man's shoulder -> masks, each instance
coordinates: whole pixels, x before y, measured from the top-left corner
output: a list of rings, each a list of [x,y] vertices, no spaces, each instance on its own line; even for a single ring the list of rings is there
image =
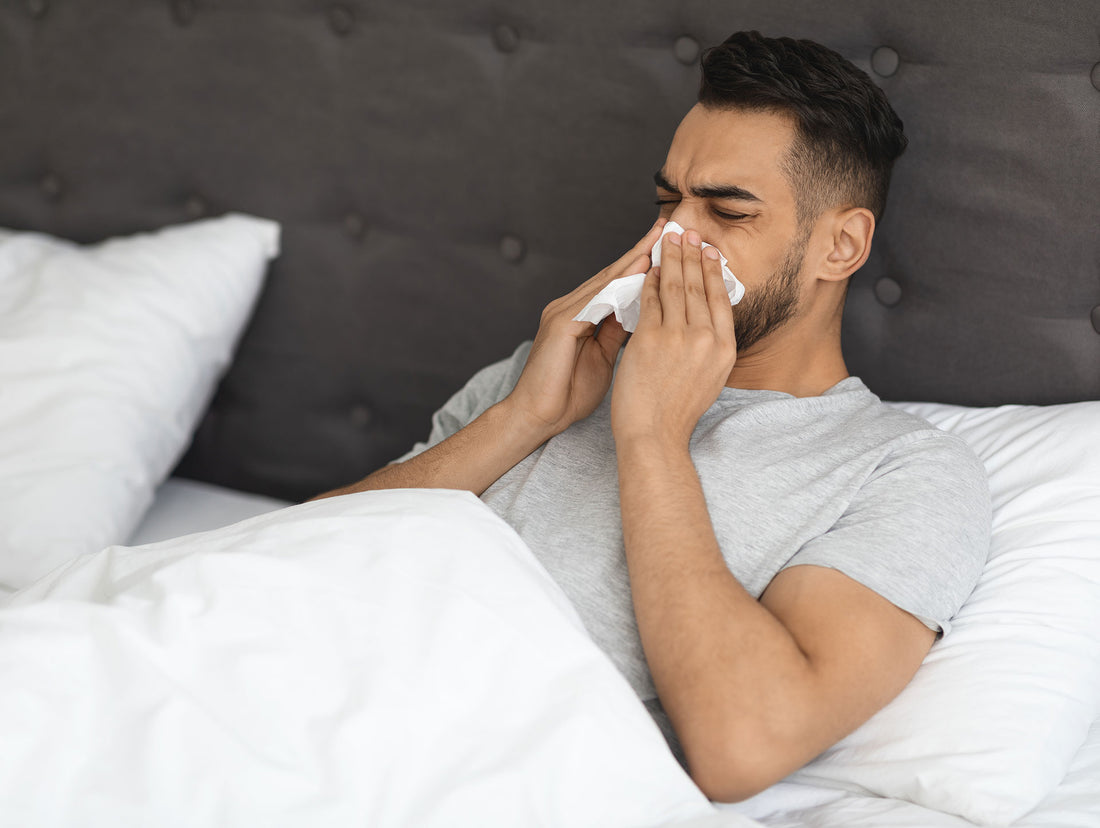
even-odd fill
[[[880,479],[892,489],[903,490],[908,497],[935,490],[950,489],[976,513],[987,512],[988,492],[987,474],[983,464],[969,444],[963,439],[892,403],[879,401],[868,412],[868,417],[877,425],[869,431],[877,430],[881,455],[874,477]]]
[[[964,440],[939,428],[925,419],[903,408],[901,403],[883,401],[856,377],[851,377],[848,381],[854,381],[853,388],[859,396],[859,402],[854,415],[861,427],[870,429],[875,436],[902,444],[919,443],[930,449],[939,449],[949,452],[961,452],[967,455],[974,455]]]
[[[909,485],[922,478],[931,485],[949,475],[978,493],[986,489],[986,470],[969,444],[959,436],[943,430],[921,417],[903,408],[899,403],[885,402],[859,382],[855,387],[860,396],[858,405],[853,406],[847,429],[848,439],[860,442],[867,453],[877,455],[879,472],[906,470],[897,478],[907,478]]]

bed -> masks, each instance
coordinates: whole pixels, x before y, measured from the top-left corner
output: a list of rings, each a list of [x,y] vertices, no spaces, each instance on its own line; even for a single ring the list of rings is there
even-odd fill
[[[1095,2],[749,3],[411,2],[20,1],[0,4],[0,668],[0,825],[279,825],[996,826],[1073,828],[1100,825],[1100,10]],[[469,495],[424,490],[302,502],[393,460],[426,434],[431,413],[479,369],[533,335],[542,306],[616,258],[652,222],[652,180],[677,121],[694,100],[700,50],[740,28],[823,41],[867,71],[886,91],[910,135],[870,259],[851,284],[843,334],[849,367],[882,397],[966,438],[987,467],[994,499],[994,544],[982,582],[908,689],[870,722],[796,774],[743,804],[708,803],[675,762],[652,722],[521,541]]]

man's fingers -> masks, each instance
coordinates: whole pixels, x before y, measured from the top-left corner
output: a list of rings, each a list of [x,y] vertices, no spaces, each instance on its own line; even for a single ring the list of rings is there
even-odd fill
[[[708,311],[716,331],[724,338],[734,336],[734,320],[728,292],[725,285],[719,253],[715,248],[711,247],[702,250],[702,277],[705,288]]]
[[[596,341],[608,362],[613,363],[617,354],[627,339],[629,335],[618,321],[612,315],[603,320],[596,335]]]
[[[625,267],[620,275],[630,275],[638,273],[644,273],[649,270],[651,263],[649,254],[641,254],[632,261],[629,266]]]
[[[639,318],[635,333],[650,327],[658,327],[662,324],[664,313],[660,292],[663,279],[660,268],[652,268],[647,272],[640,297],[640,309]]]
[[[684,286],[686,320],[690,325],[708,325],[711,320],[711,311],[707,302],[707,292],[704,283],[704,276],[702,260],[701,236],[694,230],[687,230],[684,235],[683,242],[682,275]]]
[[[679,234],[671,233],[665,237],[662,250],[662,261],[660,277],[659,297],[663,314],[663,320],[667,322],[686,321],[683,265],[682,261],[683,251],[683,240]]]
[[[653,246],[659,237],[667,220],[660,217],[643,238],[630,250],[612,264],[592,277],[561,300],[570,307],[576,305],[578,310],[609,283],[615,279],[627,275],[646,272],[651,265],[650,254]]]
[[[639,272],[626,268],[627,264],[640,257],[648,257],[654,244],[660,236],[666,220],[659,217],[654,224],[646,234],[635,246],[612,265],[610,269],[616,271],[618,276]]]
[[[581,287],[586,287],[599,283],[606,284],[616,278],[646,271],[649,267],[652,248],[660,235],[666,220],[660,217],[637,244],[617,260],[587,282]],[[639,262],[643,263],[639,269]]]

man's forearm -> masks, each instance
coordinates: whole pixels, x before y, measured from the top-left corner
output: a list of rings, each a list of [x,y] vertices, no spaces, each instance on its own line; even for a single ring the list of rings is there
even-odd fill
[[[357,483],[319,495],[316,499],[371,490],[403,488],[442,488],[468,490],[479,496],[498,479],[552,435],[536,424],[525,421],[505,401],[490,408],[464,428],[447,439],[403,463],[389,465],[376,471]]]
[[[702,489],[688,451],[658,443],[626,442],[618,446],[623,528],[635,610],[645,653],[658,693],[684,747],[695,780],[712,798],[739,799],[813,756],[789,755],[790,741],[784,731],[803,732],[800,711],[809,684],[810,664],[784,626],[739,584],[726,565],[712,529]]]

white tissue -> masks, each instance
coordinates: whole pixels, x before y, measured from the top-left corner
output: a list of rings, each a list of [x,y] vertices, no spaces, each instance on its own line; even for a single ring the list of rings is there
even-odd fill
[[[638,273],[615,279],[596,295],[574,319],[580,321],[596,323],[613,313],[626,331],[633,332],[637,326],[640,310],[640,299],[645,273]],[[731,304],[735,305],[742,299],[745,289],[728,268],[726,257],[719,252],[723,278]],[[671,232],[683,234],[684,230],[678,223],[669,221],[665,226],[651,253],[651,260],[654,266],[660,265],[662,243],[666,235]],[[702,248],[713,246],[704,242]]]

